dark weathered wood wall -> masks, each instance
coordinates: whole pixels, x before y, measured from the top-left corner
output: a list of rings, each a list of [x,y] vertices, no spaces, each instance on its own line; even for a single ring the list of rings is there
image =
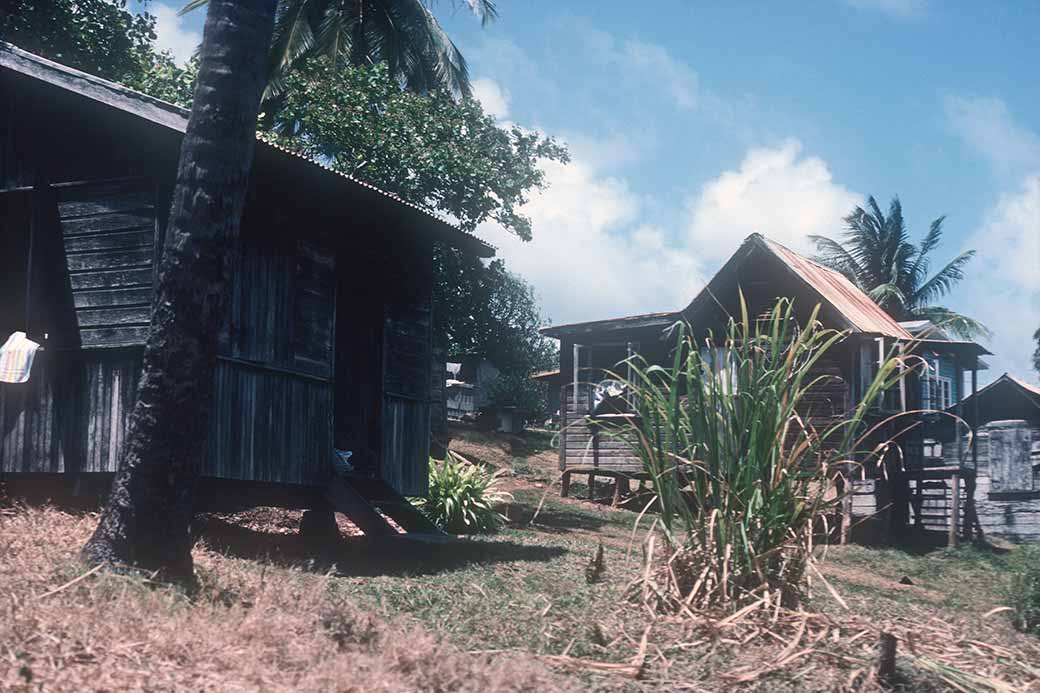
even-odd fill
[[[0,471],[8,473],[27,472],[73,473],[78,472],[109,472],[117,469],[122,451],[124,435],[141,368],[141,348],[127,348],[71,352],[45,352],[38,355],[29,382],[22,384],[1,384],[0,390]]]
[[[360,470],[384,475],[404,493],[425,492],[428,470],[432,231],[412,224],[419,214],[357,185],[356,194],[369,202],[346,210],[326,202],[344,192],[343,182],[296,157],[260,147],[243,222],[244,245],[217,372],[210,472],[231,477],[303,483],[320,482],[333,446],[353,450]],[[0,225],[8,254],[0,259],[0,282],[7,304],[0,307],[0,329],[25,329],[48,344],[27,387],[0,385],[2,471],[112,471],[120,456],[125,416],[132,402],[152,294],[153,269],[177,163],[179,134],[54,87],[0,69]],[[25,325],[25,257],[33,196],[29,186],[50,182],[52,247],[36,250],[48,273],[34,273],[31,324]],[[56,374],[76,363],[77,378]],[[45,278],[54,291],[36,288]]]
[[[66,270],[74,307],[74,341],[85,347],[143,345],[147,336],[153,295],[157,229],[155,220],[154,193],[142,180],[132,179],[109,182],[55,186],[65,257],[64,269],[49,263],[40,268],[45,271]]]
[[[383,401],[382,410],[383,446],[381,476],[400,493],[407,495],[424,495],[428,489],[428,461],[431,415],[429,382],[432,357],[432,248],[415,244],[397,248],[395,262],[388,267],[383,340]]]

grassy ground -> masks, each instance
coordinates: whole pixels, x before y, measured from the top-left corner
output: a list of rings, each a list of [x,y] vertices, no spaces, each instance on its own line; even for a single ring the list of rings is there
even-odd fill
[[[837,598],[817,578],[805,609],[820,615],[800,629],[778,621],[773,630],[658,617],[627,597],[627,588],[642,570],[642,532],[633,534],[634,513],[583,500],[558,498],[556,455],[548,436],[499,436],[459,430],[453,448],[475,462],[510,471],[509,525],[498,534],[453,545],[398,544],[377,548],[348,530],[338,545],[315,550],[296,536],[297,513],[270,510],[209,520],[196,553],[202,588],[192,596],[136,578],[96,574],[59,589],[82,574],[74,555],[97,520],[90,514],[73,515],[47,508],[8,507],[0,514],[0,690],[587,690],[717,690],[723,687],[772,691],[863,689],[875,637],[855,635],[881,626],[900,636],[899,686],[914,690],[949,690],[933,661],[1009,682],[1009,690],[1026,689],[1030,676],[1016,662],[1040,666],[1040,640],[1011,630],[1005,613],[985,614],[1003,603],[1007,576],[1020,562],[1040,559],[1035,551],[830,548],[822,565]],[[941,662],[929,638],[934,630],[968,653]],[[587,568],[602,544],[605,572],[595,584],[587,583]],[[641,655],[643,676],[635,681],[630,664]],[[595,663],[616,664],[615,671],[597,672]],[[791,666],[771,666],[791,656]]]

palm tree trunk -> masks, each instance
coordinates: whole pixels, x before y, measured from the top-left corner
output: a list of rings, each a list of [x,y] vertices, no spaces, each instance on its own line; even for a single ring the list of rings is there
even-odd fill
[[[218,330],[225,314],[231,250],[237,238],[253,156],[257,113],[266,77],[267,55],[271,39],[276,0],[214,0],[209,4],[194,102],[183,142],[159,275],[151,329],[145,348],[143,372],[130,422],[123,459],[98,527],[83,549],[83,557],[92,564],[105,563],[159,571],[169,579],[188,579],[193,573],[189,527],[193,514],[193,494],[207,439],[207,418],[213,383]]]

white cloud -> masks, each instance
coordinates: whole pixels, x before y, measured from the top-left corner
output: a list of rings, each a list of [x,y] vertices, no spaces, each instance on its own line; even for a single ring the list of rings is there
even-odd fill
[[[807,237],[811,234],[834,235],[841,227],[841,220],[861,200],[861,196],[834,182],[826,163],[818,157],[801,155],[802,145],[798,140],[790,139],[775,148],[750,149],[738,170],[725,172],[703,186],[687,203],[689,243],[699,257],[720,261],[729,256],[748,234],[759,232],[804,254],[813,252]]]
[[[587,162],[576,158],[568,166],[548,161],[544,166],[549,187],[530,201],[522,210],[534,220],[534,240],[524,243],[490,223],[480,229],[481,235],[499,246],[499,255],[504,258],[508,267],[530,281],[542,299],[543,313],[557,323],[577,321],[680,308],[703,283],[694,262],[684,248],[671,246],[664,231],[647,225],[634,226],[639,220],[643,204],[622,179],[602,175]]]
[[[970,269],[963,287],[967,313],[982,320],[995,333],[989,347],[995,354],[986,358],[993,368],[984,379],[989,380],[1007,371],[1032,381],[1037,382],[1037,373],[1032,369],[1031,356],[1035,343],[1032,338],[1033,332],[1040,327],[1040,172],[1025,177],[1017,189],[1002,196],[986,215],[982,224],[969,238],[968,247],[976,248],[978,265]]]
[[[951,129],[973,149],[987,159],[996,171],[1003,175],[1020,175],[1040,168],[1040,137],[1022,126],[1014,119],[1005,103],[998,98],[982,97],[964,97],[952,95],[946,98],[944,106],[947,120]]]
[[[869,11],[877,11],[895,18],[902,19],[914,18],[924,13],[927,8],[927,0],[845,0],[846,4],[860,10]]]
[[[474,97],[479,102],[486,113],[499,120],[505,119],[509,114],[510,94],[492,79],[483,77],[472,81],[471,85]]]
[[[195,51],[201,43],[202,37],[199,32],[184,28],[184,18],[177,14],[178,10],[168,5],[161,3],[156,3],[147,7],[147,11],[156,17],[155,31],[157,36],[156,45],[160,51],[170,51],[177,63],[183,64],[190,60]]]
[[[568,29],[584,42],[586,55],[615,70],[629,80],[662,87],[672,103],[682,110],[695,111],[702,106],[706,95],[700,84],[697,72],[686,63],[676,58],[665,47],[652,42],[635,39],[618,40],[614,35],[580,21]]]
[[[686,64],[673,58],[668,51],[658,44],[635,40],[626,40],[622,46],[621,59],[626,64],[640,71],[651,75],[665,86],[675,105],[685,110],[696,110],[699,100],[699,86],[697,73]]]

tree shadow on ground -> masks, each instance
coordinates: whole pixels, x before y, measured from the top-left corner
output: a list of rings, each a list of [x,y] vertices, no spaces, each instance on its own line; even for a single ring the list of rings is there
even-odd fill
[[[546,503],[539,509],[539,502],[525,502],[525,498],[506,504],[504,512],[508,518],[508,526],[519,529],[534,528],[542,532],[556,534],[564,534],[575,530],[584,531],[596,531],[612,523],[606,518],[599,515],[594,511],[576,511],[572,508]]]
[[[323,574],[331,572],[340,577],[357,577],[425,575],[462,569],[470,565],[521,562],[545,562],[566,554],[566,549],[559,547],[535,546],[497,539],[463,539],[435,542],[404,538],[375,541],[363,536],[342,537],[332,542],[316,545],[297,533],[266,532],[237,525],[217,517],[209,517],[199,536],[209,550],[227,557],[264,561],[283,567],[291,567]]]

